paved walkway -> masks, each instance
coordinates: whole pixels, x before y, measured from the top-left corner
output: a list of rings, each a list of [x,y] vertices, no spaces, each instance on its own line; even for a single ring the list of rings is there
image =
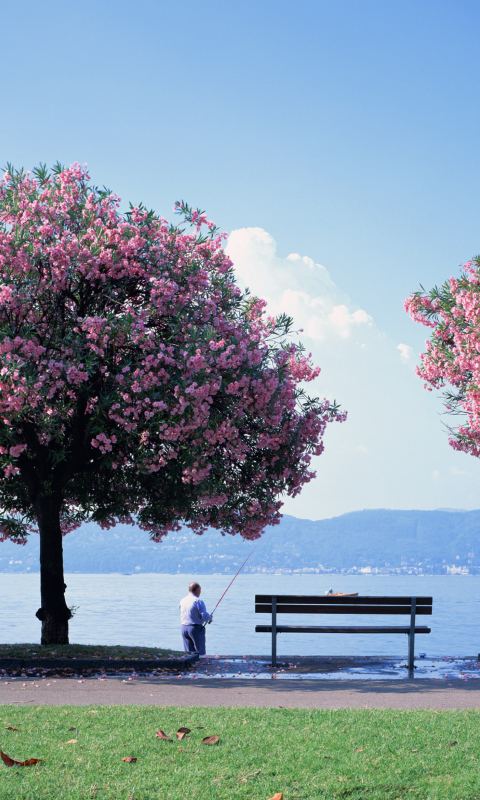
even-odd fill
[[[477,658],[418,658],[415,663],[415,677],[409,677],[404,660],[392,657],[339,657],[325,656],[297,657],[291,661],[285,660],[274,669],[266,658],[251,656],[218,656],[198,661],[191,670],[181,672],[137,674],[123,670],[107,676],[99,670],[95,675],[79,671],[74,677],[47,676],[44,671],[26,673],[27,677],[14,673],[9,677],[5,672],[0,680],[0,704],[37,705],[104,705],[213,706],[333,708],[396,708],[403,709],[424,708],[447,709],[480,708],[480,663]]]
[[[0,680],[0,704],[30,705],[129,705],[188,706],[317,708],[321,709],[340,708],[457,709],[480,708],[480,679],[465,681],[454,680],[450,685],[443,681],[429,679],[383,680],[304,680],[300,682],[293,680],[274,681],[230,679],[224,682],[207,678],[197,681],[187,679],[138,677],[132,680],[119,677],[109,677],[104,679],[90,678],[80,680],[73,678],[42,679],[24,678]]]

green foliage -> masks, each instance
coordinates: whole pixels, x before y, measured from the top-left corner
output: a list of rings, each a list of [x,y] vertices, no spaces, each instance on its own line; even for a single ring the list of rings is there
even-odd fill
[[[300,384],[314,380],[320,371],[291,339],[293,322],[285,313],[274,320],[264,313],[266,302],[242,292],[235,284],[233,265],[223,247],[224,237],[202,211],[177,202],[182,227],[172,226],[140,203],[121,216],[118,197],[108,189],[91,185],[88,173],[76,163],[66,170],[59,162],[49,169],[42,163],[31,174],[8,164],[0,188],[0,507],[0,539],[22,539],[41,518],[66,533],[87,519],[109,526],[134,518],[157,540],[184,520],[200,533],[208,525],[256,539],[266,525],[278,522],[282,496],[295,496],[313,476],[309,461],[323,450],[322,436],[329,421],[346,419],[337,405],[306,395]],[[43,507],[55,503],[55,513]]]

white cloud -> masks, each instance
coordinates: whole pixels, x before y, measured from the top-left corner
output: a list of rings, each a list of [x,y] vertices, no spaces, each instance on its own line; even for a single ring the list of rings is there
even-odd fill
[[[298,497],[285,503],[284,513],[316,519],[364,508],[401,508],[476,507],[480,463],[469,458],[469,474],[461,481],[451,480],[452,452],[439,420],[440,402],[430,393],[425,392],[418,377],[403,365],[415,363],[413,349],[408,345],[395,343],[388,334],[378,328],[367,310],[359,307],[334,281],[325,267],[308,257],[294,252],[284,258],[277,257],[275,238],[261,228],[247,228],[231,232],[226,249],[233,262],[239,284],[268,301],[267,312],[274,315],[284,312],[293,317],[295,331],[304,330],[298,336],[322,370],[318,379],[307,387],[309,394],[336,400],[349,412],[346,424],[328,426],[324,454],[312,462],[318,477],[306,486]],[[454,456],[461,463],[469,457],[459,453]]]
[[[352,313],[349,310],[344,304],[334,307],[328,317],[334,329],[344,338],[348,338],[356,325],[366,324],[370,327],[373,323],[372,318],[364,310],[360,309]]]
[[[332,336],[348,339],[361,325],[372,326],[374,321],[366,311],[353,307],[350,300],[333,282],[326,268],[308,257],[293,253],[283,259],[276,256],[276,243],[272,236],[260,228],[248,228],[234,231],[230,234],[226,250],[234,263],[237,277],[242,285],[249,288],[253,293],[266,299],[269,305],[268,310],[273,315],[284,312],[292,316],[297,326],[304,328],[313,339],[323,340]]]
[[[453,465],[450,470],[452,474],[460,476],[467,476],[468,472],[464,470],[462,470],[455,465]]]
[[[412,347],[405,344],[400,343],[397,348],[400,352],[400,356],[401,362],[405,364],[409,362],[410,356],[413,351]]]

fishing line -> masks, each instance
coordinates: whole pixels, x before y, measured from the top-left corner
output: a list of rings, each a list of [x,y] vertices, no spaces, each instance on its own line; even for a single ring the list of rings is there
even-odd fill
[[[258,545],[256,545],[249,554],[229,584],[217,603],[212,612],[211,617],[213,614],[233,583],[238,575],[241,571]]]

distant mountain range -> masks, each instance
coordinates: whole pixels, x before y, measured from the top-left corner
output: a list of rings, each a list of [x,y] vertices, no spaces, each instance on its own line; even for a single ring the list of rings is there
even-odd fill
[[[257,549],[245,568],[247,572],[360,572],[444,574],[461,572],[480,575],[480,511],[458,511],[454,509],[442,509],[431,511],[409,511],[376,509],[353,512],[329,519],[316,521],[304,520],[285,515],[279,525],[268,529],[259,541]],[[65,572],[70,573],[136,573],[141,572],[202,574],[235,572],[253,547],[253,543],[211,530],[199,536],[186,529],[169,535],[159,544],[151,542],[146,533],[132,526],[119,525],[108,532],[91,523],[64,537]],[[0,543],[0,572],[36,572],[39,568],[39,536],[32,535],[25,547],[8,542]]]

